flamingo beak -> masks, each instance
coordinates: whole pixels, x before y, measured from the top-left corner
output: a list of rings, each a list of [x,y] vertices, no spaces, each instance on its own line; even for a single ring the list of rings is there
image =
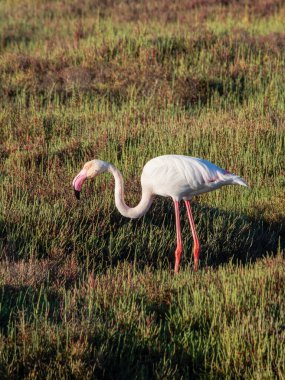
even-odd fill
[[[72,183],[74,191],[74,192],[76,199],[80,200],[80,194],[83,184],[87,177],[87,171],[86,169],[82,169],[79,173],[74,179]]]
[[[80,200],[80,191],[74,189],[74,193],[77,200]]]

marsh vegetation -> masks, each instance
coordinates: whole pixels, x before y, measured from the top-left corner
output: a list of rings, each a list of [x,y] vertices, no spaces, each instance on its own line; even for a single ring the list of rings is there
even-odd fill
[[[212,378],[284,379],[285,373],[285,270],[284,247],[285,167],[284,88],[285,37],[284,28],[285,8],[283,2],[274,0],[250,1],[106,1],[15,1],[5,0],[0,5],[0,286],[0,379],[110,378],[165,379]],[[114,206],[112,178],[106,175],[86,184],[79,204],[73,197],[71,181],[85,161],[96,158],[111,162],[121,170],[125,178],[127,203],[134,206],[140,199],[140,173],[146,161],[156,155],[174,153],[203,157],[245,178],[252,188],[229,187],[198,197],[193,204],[193,213],[202,246],[201,267],[198,273],[193,273],[192,240],[188,222],[182,223],[184,248],[180,274],[174,277],[175,225],[172,200],[157,198],[147,216],[133,221],[121,217]]]

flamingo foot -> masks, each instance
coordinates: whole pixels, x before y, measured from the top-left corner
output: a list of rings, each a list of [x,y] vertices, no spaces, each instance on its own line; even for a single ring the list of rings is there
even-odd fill
[[[194,271],[197,271],[199,266],[199,257],[200,251],[200,247],[199,245],[195,247],[194,250]]]
[[[182,246],[177,246],[177,248],[175,252],[175,267],[174,272],[177,273],[178,273],[180,261],[182,250]]]

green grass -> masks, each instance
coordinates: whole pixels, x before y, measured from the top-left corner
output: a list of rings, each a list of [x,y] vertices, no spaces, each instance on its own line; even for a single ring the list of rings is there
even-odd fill
[[[0,299],[0,378],[50,378],[170,378],[214,378],[283,379],[285,375],[284,326],[284,219],[285,154],[284,81],[285,35],[282,27],[285,11],[281,1],[249,1],[246,6],[231,0],[227,6],[221,3],[177,1],[146,2],[103,1],[97,4],[91,1],[35,1],[14,2],[7,0],[0,3]],[[193,273],[192,239],[184,208],[182,214],[184,252],[179,276],[174,276],[175,225],[172,200],[157,198],[148,214],[138,221],[122,218],[114,206],[114,180],[106,175],[85,184],[80,203],[74,199],[71,182],[86,161],[96,157],[111,162],[121,170],[125,179],[127,204],[134,205],[140,200],[140,172],[149,158],[168,153],[200,156],[244,177],[251,188],[229,187],[196,198],[193,204],[193,213],[202,247],[200,271]]]
[[[255,265],[241,267],[230,264],[215,271],[209,268],[194,274],[189,266],[176,277],[168,270],[159,269],[155,272],[149,267],[139,271],[133,264],[125,263],[96,276],[82,277],[78,283],[68,288],[59,288],[61,278],[57,275],[58,283],[47,278],[44,284],[34,288],[21,283],[20,276],[29,273],[35,276],[44,268],[30,264],[25,269],[18,265],[7,267],[11,274],[16,273],[11,285],[4,285],[0,293],[2,334],[0,342],[1,352],[2,378],[24,377],[39,378],[69,377],[76,378],[130,378],[185,378],[203,376],[207,378],[235,377],[239,378],[283,378],[284,374],[284,295],[284,257],[279,256],[273,260],[267,259]],[[69,271],[76,270],[73,263],[69,261]]]

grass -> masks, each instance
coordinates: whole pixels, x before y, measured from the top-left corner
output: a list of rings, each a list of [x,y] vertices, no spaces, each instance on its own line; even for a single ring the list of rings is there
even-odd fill
[[[123,263],[96,276],[82,277],[76,285],[69,288],[59,288],[61,277],[57,275],[57,282],[46,279],[45,283],[35,288],[23,284],[20,277],[28,274],[36,279],[42,267],[30,263],[25,267],[18,265],[14,268],[7,264],[3,278],[13,275],[13,280],[1,290],[1,314],[2,336],[0,341],[2,354],[2,378],[24,377],[39,378],[69,377],[76,378],[125,378],[129,377],[148,378],[230,377],[234,374],[235,378],[283,378],[284,372],[284,299],[284,259],[280,255],[274,259],[266,259],[257,264],[243,267],[230,264],[217,270],[207,269],[194,274],[189,266],[175,278],[169,270],[138,269],[132,264]],[[69,261],[69,272],[75,266]]]
[[[14,2],[7,0],[0,3],[0,274],[0,378],[138,378],[218,378],[283,379],[285,375],[284,328],[284,205],[285,144],[284,113],[284,6],[281,1],[239,2],[186,1],[168,2],[80,1]],[[173,206],[171,200],[157,198],[148,214],[139,220],[130,221],[120,216],[114,205],[112,179],[106,175],[86,184],[79,204],[73,197],[71,182],[85,161],[98,158],[114,163],[125,177],[127,203],[135,205],[140,199],[140,173],[146,161],[154,156],[173,153],[204,157],[245,178],[251,188],[229,187],[195,198],[193,212],[202,246],[201,268],[197,274],[192,271],[192,237],[183,211],[183,235],[184,251],[180,275],[173,276],[175,241]]]

